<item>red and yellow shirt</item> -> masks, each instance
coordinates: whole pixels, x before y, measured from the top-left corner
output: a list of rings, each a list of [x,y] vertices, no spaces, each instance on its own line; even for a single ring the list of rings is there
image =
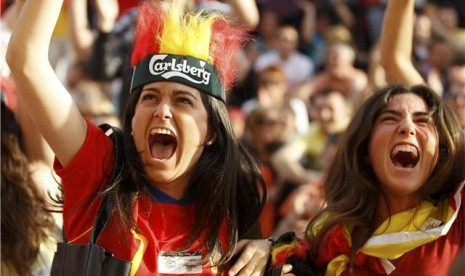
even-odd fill
[[[351,241],[348,229],[342,225],[335,226],[326,234],[321,252],[316,261],[316,265],[326,271],[325,275],[415,275],[430,276],[446,275],[449,268],[455,258],[464,247],[465,241],[465,207],[463,201],[465,197],[465,180],[459,186],[454,194],[437,206],[425,201],[419,207],[395,214],[378,228],[371,237],[357,253],[352,273],[349,268],[349,261]]]
[[[187,253],[181,254],[174,251],[181,248],[190,233],[191,228],[194,222],[194,204],[182,200],[178,201],[159,191],[155,187],[151,187],[151,198],[143,197],[138,199],[134,209],[134,216],[137,230],[132,229],[125,232],[109,223],[104,229],[97,243],[118,258],[132,263],[131,275],[219,275],[216,268],[209,265],[185,266],[186,261],[200,260],[201,256]],[[111,175],[114,154],[112,141],[97,127],[88,122],[88,131],[86,139],[82,147],[73,160],[64,169],[56,160],[54,168],[62,180],[65,198],[63,215],[66,237],[69,242],[80,244],[88,242],[97,211],[101,200],[94,200],[97,194],[108,181],[107,176]],[[220,248],[211,258],[219,258],[221,249],[227,240],[227,228],[223,227],[220,234]],[[201,245],[202,241],[198,239],[197,244]]]

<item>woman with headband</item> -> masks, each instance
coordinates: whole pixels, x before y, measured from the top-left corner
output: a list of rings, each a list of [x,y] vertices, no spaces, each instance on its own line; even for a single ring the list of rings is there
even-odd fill
[[[83,244],[87,242],[102,196],[107,196],[106,208],[110,208],[110,218],[97,243],[116,258],[131,262],[131,275],[177,274],[214,275],[255,275],[264,273],[269,251],[269,242],[265,240],[251,240],[259,237],[258,220],[266,195],[256,162],[244,149],[234,136],[225,104],[226,94],[233,80],[235,55],[245,35],[241,29],[231,27],[225,18],[214,14],[194,14],[180,16],[174,8],[164,15],[156,2],[146,1],[141,4],[136,31],[132,60],[134,68],[131,93],[123,123],[123,165],[117,179],[113,183],[106,184],[113,169],[115,152],[112,141],[101,129],[82,117],[65,87],[60,83],[48,61],[49,42],[63,1],[51,0],[29,0],[25,4],[10,42],[7,59],[24,100],[37,125],[56,155],[55,170],[62,179],[64,198],[63,211],[65,236],[70,243]],[[236,260],[235,252],[242,252]]]

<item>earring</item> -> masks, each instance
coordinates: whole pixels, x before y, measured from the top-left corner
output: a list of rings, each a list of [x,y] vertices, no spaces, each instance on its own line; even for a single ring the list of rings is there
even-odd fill
[[[206,142],[206,145],[209,146],[213,144],[213,140],[210,140]]]

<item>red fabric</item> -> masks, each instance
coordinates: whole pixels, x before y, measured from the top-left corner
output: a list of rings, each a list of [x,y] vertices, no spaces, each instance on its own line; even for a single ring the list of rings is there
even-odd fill
[[[16,88],[14,80],[10,77],[6,77],[0,76],[0,89],[1,93],[3,93],[2,97],[4,97],[5,103],[12,111],[16,112],[17,110],[17,103]]]
[[[1,0],[0,5],[0,15],[4,15],[3,14],[7,9],[7,0]]]
[[[392,264],[397,268],[389,275],[396,276],[414,275],[431,276],[447,275],[449,267],[454,259],[464,247],[465,241],[465,188],[462,192],[462,204],[457,218],[450,229],[447,235],[417,248],[392,261]],[[334,227],[326,234],[320,255],[316,261],[316,265],[321,268],[325,268],[328,263],[334,258],[342,254],[350,255],[350,248],[346,239],[343,233],[343,229],[340,225]],[[343,275],[354,275],[360,276],[369,275],[385,275],[384,270],[379,262],[377,258],[357,253],[353,274],[347,268]]]
[[[125,12],[130,9],[137,6],[139,2],[138,0],[118,0],[119,6],[119,16],[121,16]]]
[[[307,240],[301,241],[296,239],[292,244],[288,245],[287,244],[280,247],[275,248],[273,251],[272,261],[272,265],[278,267],[284,265],[291,256],[295,256],[304,261],[310,248],[310,244]]]
[[[88,133],[82,148],[66,168],[61,168],[58,162],[55,162],[55,168],[63,183],[65,197],[64,216],[64,226],[66,231],[67,239],[73,243],[82,244],[87,243],[99,202],[92,200],[97,192],[107,181],[105,176],[110,174],[113,159],[112,142],[98,127],[88,123]],[[185,206],[154,201],[141,198],[137,203],[134,212],[138,234],[142,235],[147,241],[147,247],[143,253],[143,259],[135,275],[163,275],[157,273],[157,257],[160,251],[168,252],[181,247],[190,231],[194,218],[194,206]],[[133,262],[133,259],[141,244],[141,240],[131,234],[124,235],[121,231],[109,224],[104,230],[98,242],[102,246],[107,250],[113,253],[115,257]],[[202,274],[188,274],[191,275],[216,275],[211,268],[204,266]],[[226,228],[223,227],[220,236],[221,241],[224,245],[227,238]],[[202,245],[202,240],[198,240],[198,244]]]
[[[261,232],[263,237],[270,237],[273,233],[274,229],[276,225],[276,217],[275,219],[276,209],[277,209],[275,203],[267,200],[261,214],[260,220]],[[260,168],[268,191],[270,191],[270,188],[275,185],[275,180],[273,174],[271,170],[268,166],[264,165]]]

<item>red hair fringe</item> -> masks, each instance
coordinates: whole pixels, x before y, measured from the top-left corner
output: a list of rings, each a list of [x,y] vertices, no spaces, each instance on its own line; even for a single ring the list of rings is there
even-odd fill
[[[213,58],[214,62],[213,66],[216,68],[221,79],[225,92],[229,91],[233,84],[235,77],[237,68],[236,63],[236,56],[243,43],[250,38],[245,29],[231,26],[228,20],[224,17],[219,16],[214,21],[212,27],[212,36],[210,42],[210,54]],[[148,55],[158,53],[160,48],[158,36],[162,33],[164,16],[160,6],[149,1],[145,1],[139,6],[139,14],[137,22],[134,45],[131,62],[134,67],[136,65]]]

